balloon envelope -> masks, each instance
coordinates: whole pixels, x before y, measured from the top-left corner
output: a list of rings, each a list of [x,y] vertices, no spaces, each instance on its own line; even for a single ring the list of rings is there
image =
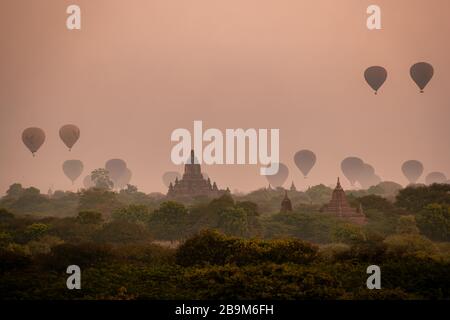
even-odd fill
[[[432,78],[434,74],[434,70],[431,64],[424,62],[420,62],[415,64],[410,68],[410,73],[411,77],[420,89],[420,92],[423,92],[424,89],[429,82]]]
[[[126,168],[125,172],[122,175],[117,181],[117,182],[114,187],[115,187],[118,189],[122,189],[128,185],[129,184],[132,177],[132,173],[130,169]]]
[[[91,175],[87,175],[83,180],[83,184],[86,189],[88,189],[94,187],[95,185],[91,178]]]
[[[375,173],[375,172],[374,168],[370,165],[366,163],[364,163],[362,169],[359,174],[357,180],[364,189],[367,189],[374,185],[375,185],[381,182],[381,180]]]
[[[288,177],[289,173],[289,170],[285,164],[279,163],[279,169],[277,173],[273,175],[267,175],[265,176],[269,182],[271,186],[276,187],[281,187],[285,182]]]
[[[110,178],[114,183],[116,185],[119,179],[125,172],[127,168],[127,166],[124,160],[120,159],[111,159],[106,162],[105,167],[108,172],[108,174]]]
[[[380,66],[374,66],[367,68],[364,73],[364,76],[366,81],[369,85],[375,92],[375,94],[376,94],[380,87],[383,85],[387,78],[387,73],[386,69]]]
[[[162,177],[163,182],[166,187],[168,188],[170,185],[170,183],[174,184],[176,179],[181,179],[181,174],[177,172],[171,171],[167,172],[165,172]]]
[[[72,182],[73,183],[81,174],[83,170],[83,163],[79,160],[68,160],[63,163],[63,170],[65,174]]]
[[[433,172],[429,174],[428,174],[425,179],[426,184],[429,185],[434,183],[438,183],[441,184],[446,183],[447,179],[447,178],[443,173],[439,172]]]
[[[360,175],[363,170],[364,163],[360,158],[354,157],[346,157],[341,163],[341,169],[346,178],[348,179],[352,186],[353,186],[360,176]]]
[[[25,129],[22,134],[22,140],[26,147],[32,152],[33,156],[35,152],[37,152],[44,142],[45,140],[45,133],[42,129],[35,127],[32,127]]]
[[[401,168],[402,171],[404,175],[408,180],[411,183],[415,183],[419,179],[423,172],[424,168],[421,162],[420,162],[416,160],[409,160],[405,162],[404,162]]]
[[[78,127],[74,125],[70,124],[68,124],[60,128],[59,133],[61,139],[64,143],[69,149],[70,151],[73,146],[78,140],[80,136],[80,131]]]
[[[316,160],[316,156],[312,151],[308,150],[302,150],[297,152],[294,156],[294,161],[296,165],[301,172],[306,177],[315,164]]]

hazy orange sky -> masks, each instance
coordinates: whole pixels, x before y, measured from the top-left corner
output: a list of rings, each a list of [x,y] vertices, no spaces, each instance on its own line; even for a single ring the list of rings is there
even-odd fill
[[[348,155],[358,156],[372,165],[383,179],[407,183],[399,168],[405,160],[417,159],[423,162],[426,173],[440,170],[450,177],[450,40],[450,1],[446,0],[196,0],[192,1],[142,0],[41,0],[37,1],[1,0],[0,9],[0,195],[14,182],[36,186],[44,192],[49,188],[74,190],[82,186],[82,178],[110,158],[124,158],[134,175],[131,182],[146,192],[166,190],[160,178],[165,171],[183,170],[170,162],[170,133],[177,128],[192,128],[193,120],[202,120],[205,128],[280,128],[280,159],[290,168],[287,187],[293,179],[299,189],[319,183],[332,184],[340,173],[340,161]],[[248,191],[267,184],[265,177],[259,175],[259,166],[217,165],[203,168],[219,186]],[[409,76],[410,65],[425,60],[435,67],[435,76],[421,95]],[[47,139],[34,159],[21,141],[22,130],[31,126],[40,127],[46,131]],[[376,97],[364,80],[362,72],[371,65],[383,65],[388,71],[388,79]],[[305,181],[293,161],[294,152],[304,148],[314,150],[318,162]],[[70,153],[57,136],[59,128],[66,123],[77,124],[81,130],[81,138]],[[68,159],[78,159],[84,162],[84,171],[73,187],[62,171],[62,162]],[[82,31],[68,31],[65,25],[66,7],[77,3],[82,9]],[[366,7],[375,3],[382,8],[382,31],[369,31],[366,27]]]

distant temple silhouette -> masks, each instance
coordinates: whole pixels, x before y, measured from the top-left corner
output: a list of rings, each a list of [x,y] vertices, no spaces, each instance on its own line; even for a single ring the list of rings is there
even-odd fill
[[[323,211],[326,213],[332,214],[338,217],[347,219],[352,222],[359,224],[365,224],[367,221],[361,207],[358,209],[353,208],[349,205],[344,191],[340,184],[339,177],[337,180],[337,184],[332,194],[332,198],[329,203],[329,204],[324,207]]]
[[[229,191],[230,190],[219,190],[215,182],[212,185],[209,178],[205,180],[201,172],[201,167],[196,158],[192,149],[190,159],[185,165],[184,172],[183,176],[181,180],[176,179],[174,183],[170,183],[169,188],[167,195],[169,197],[175,198],[180,197],[195,197],[199,196],[216,197],[220,196]]]
[[[290,189],[290,191],[297,191],[296,187],[293,181],[292,181]]]
[[[281,203],[281,208],[280,213],[283,213],[292,212],[292,205],[291,201],[288,197],[287,193],[287,189],[285,192],[285,195]]]

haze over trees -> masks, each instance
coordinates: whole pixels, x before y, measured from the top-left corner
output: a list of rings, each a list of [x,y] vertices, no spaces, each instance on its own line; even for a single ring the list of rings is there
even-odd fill
[[[36,188],[12,184],[0,202],[0,294],[9,299],[246,299],[270,298],[301,299],[450,299],[450,185],[440,184],[402,188],[397,184],[385,182],[365,190],[349,191],[347,195],[351,206],[363,208],[368,221],[366,225],[357,225],[322,212],[321,207],[328,202],[332,190],[324,185],[313,186],[304,192],[288,191],[294,207],[292,212],[278,213],[285,189],[260,189],[245,195],[226,194],[216,199],[199,198],[187,203],[166,200],[163,195],[142,193],[135,186],[129,185],[119,192],[113,191],[106,169],[98,169],[92,173],[96,186],[75,193],[59,191],[44,195]],[[77,263],[83,270],[83,291],[69,292],[65,287],[65,267]],[[368,291],[365,285],[366,267],[371,264],[380,265],[383,271],[383,291]]]

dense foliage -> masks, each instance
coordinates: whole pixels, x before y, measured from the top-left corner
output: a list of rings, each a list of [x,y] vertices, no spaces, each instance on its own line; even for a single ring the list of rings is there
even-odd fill
[[[281,190],[261,190],[246,196],[231,197],[228,193],[219,199],[196,201],[187,205],[155,195],[145,195],[132,186],[118,193],[96,187],[76,193],[55,192],[51,195],[43,195],[36,189],[13,184],[0,202],[0,269],[0,299],[251,299],[264,298],[287,299],[450,299],[450,185],[414,186],[399,190],[390,184],[396,198],[383,197],[380,190],[349,195],[350,203],[356,207],[362,206],[368,219],[365,226],[356,225],[321,212],[321,200],[330,191],[324,186],[311,187],[306,193],[290,192],[296,200],[293,213],[270,213],[260,207],[259,196],[265,207],[275,207],[275,201],[281,202]],[[66,267],[73,263],[82,268],[82,290],[67,290],[66,285]],[[373,264],[380,265],[382,272],[382,290],[367,290],[366,285],[366,268]]]

